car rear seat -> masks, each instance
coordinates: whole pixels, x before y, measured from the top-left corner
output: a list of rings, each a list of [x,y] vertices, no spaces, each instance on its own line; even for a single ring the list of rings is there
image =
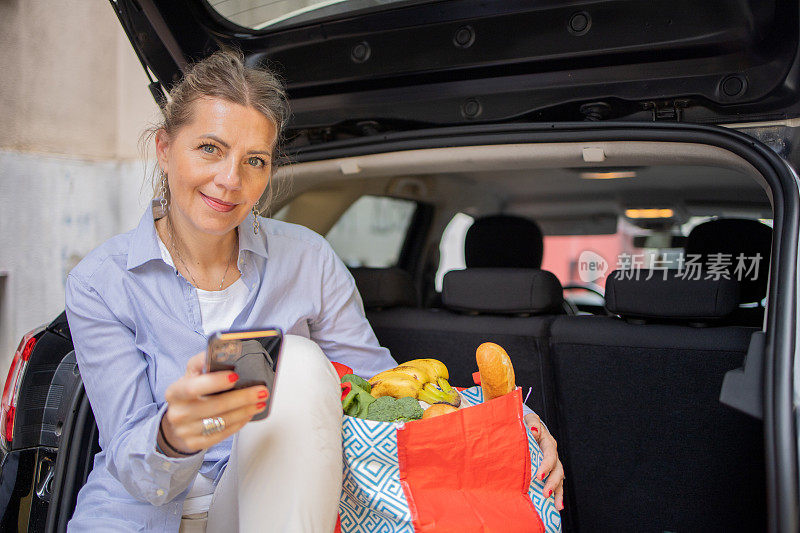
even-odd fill
[[[466,270],[448,272],[444,278],[442,295],[436,309],[412,309],[408,303],[415,297],[410,275],[396,269],[353,269],[353,273],[365,304],[366,313],[379,341],[400,362],[420,357],[437,357],[448,365],[453,385],[468,386],[473,384],[472,373],[477,370],[474,351],[482,342],[492,341],[504,346],[514,361],[517,384],[531,391],[525,403],[541,416],[554,434],[558,434],[553,406],[554,391],[551,379],[552,371],[545,366],[550,325],[556,316],[564,313],[563,292],[559,282],[551,273],[540,270],[543,251],[542,232],[534,221],[515,216],[495,215],[477,219],[468,231],[465,240]],[[562,516],[565,531],[570,531],[570,508]]]
[[[542,351],[547,349],[547,328],[554,317],[547,314],[559,312],[563,297],[560,284],[552,273],[530,269],[487,269],[452,271],[445,275],[443,287],[443,309],[418,309],[396,305],[396,301],[384,300],[379,306],[365,309],[367,316],[382,346],[387,347],[398,362],[427,357],[439,359],[448,366],[452,385],[469,387],[473,384],[472,374],[477,370],[475,351],[480,344],[487,341],[496,342],[505,348],[513,359],[518,386],[534,389],[526,404],[546,419],[547,414],[542,369]]]
[[[685,257],[688,258],[692,255],[699,255],[701,264],[708,265],[716,254],[724,254],[718,258],[731,262],[727,267],[719,269],[729,278],[740,280],[741,304],[749,307],[738,307],[726,320],[728,324],[761,327],[764,319],[764,308],[761,302],[766,297],[769,268],[769,260],[771,253],[772,228],[756,220],[746,219],[718,219],[703,223],[695,227],[689,234],[685,248]],[[740,254],[744,256],[746,268],[751,266],[751,259],[760,256],[757,269],[748,274],[744,271],[737,273],[737,258]]]
[[[640,271],[640,280],[620,280],[615,272],[607,278],[606,307],[623,318],[590,316],[558,317],[552,325],[551,351],[558,410],[559,445],[569,481],[572,509],[579,531],[702,531],[765,530],[766,524],[763,428],[761,423],[718,402],[724,373],[742,365],[754,328],[713,325],[736,311],[739,299],[737,282],[726,280],[683,280],[670,273],[664,281],[659,271],[647,282],[648,271]]]
[[[476,219],[466,232],[464,246],[465,268],[523,268],[540,269],[543,257],[543,235],[536,221],[513,215],[490,215]],[[427,307],[441,307],[441,294],[426,294]]]
[[[476,219],[466,232],[464,247],[466,268],[523,268],[540,269],[543,257],[543,235],[537,223],[532,220],[512,215],[490,215]]]
[[[396,267],[383,268],[365,267],[353,267],[349,269],[354,279],[357,288],[361,296],[365,309],[378,310],[388,307],[417,307],[418,301],[417,293],[411,275],[404,270]]]
[[[553,318],[530,316],[562,313],[563,294],[560,284],[554,275],[540,270],[543,246],[542,234],[536,222],[520,217],[505,215],[493,215],[477,219],[469,229],[465,238],[466,270],[448,272],[444,277],[441,307],[436,309],[414,309],[408,304],[412,300],[413,284],[409,275],[398,269],[352,269],[364,302],[367,316],[381,344],[388,348],[398,362],[421,357],[432,357],[442,360],[450,370],[452,384],[459,386],[473,385],[472,373],[476,371],[475,350],[483,342],[490,340],[506,348],[514,360],[519,386],[533,387],[535,391],[527,402],[530,407],[545,416],[540,353],[547,345],[547,325]]]

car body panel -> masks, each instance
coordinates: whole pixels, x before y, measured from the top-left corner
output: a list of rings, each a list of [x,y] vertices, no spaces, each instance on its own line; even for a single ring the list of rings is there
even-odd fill
[[[305,142],[392,131],[481,122],[600,120],[673,120],[700,123],[747,122],[798,117],[798,3],[791,1],[712,2],[615,0],[604,2],[521,2],[441,1],[375,10],[260,32],[232,26],[203,2],[187,0],[120,0],[112,2],[139,56],[166,89],[178,80],[186,63],[224,46],[238,46],[252,64],[268,64],[284,77],[294,112],[291,130]],[[575,31],[576,16],[587,23],[585,30]]]
[[[58,450],[54,448],[29,448],[1,454],[0,462],[0,509],[5,509],[0,519],[0,531],[44,531],[46,523],[55,463]]]

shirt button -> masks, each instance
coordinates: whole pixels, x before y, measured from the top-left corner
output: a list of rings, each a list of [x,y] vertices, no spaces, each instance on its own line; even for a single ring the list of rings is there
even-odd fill
[[[164,491],[163,489],[159,489],[156,491],[156,495],[159,496],[163,496],[165,492]]]

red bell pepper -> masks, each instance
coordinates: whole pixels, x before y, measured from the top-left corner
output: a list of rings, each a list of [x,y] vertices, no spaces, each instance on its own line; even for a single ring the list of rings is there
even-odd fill
[[[352,383],[348,382],[342,382],[341,385],[341,400],[344,401],[344,400],[348,394],[352,391]]]
[[[340,379],[345,375],[353,373],[353,369],[343,364],[336,362],[331,362]]]

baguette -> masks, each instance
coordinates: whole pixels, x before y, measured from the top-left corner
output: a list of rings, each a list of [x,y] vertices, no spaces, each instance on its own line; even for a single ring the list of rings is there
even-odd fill
[[[437,403],[429,407],[423,412],[422,419],[426,419],[458,411],[458,408],[448,404],[442,403]]]
[[[516,388],[514,370],[510,358],[504,349],[495,343],[485,342],[476,349],[476,358],[480,374],[480,379],[484,397],[484,402],[509,393]]]

